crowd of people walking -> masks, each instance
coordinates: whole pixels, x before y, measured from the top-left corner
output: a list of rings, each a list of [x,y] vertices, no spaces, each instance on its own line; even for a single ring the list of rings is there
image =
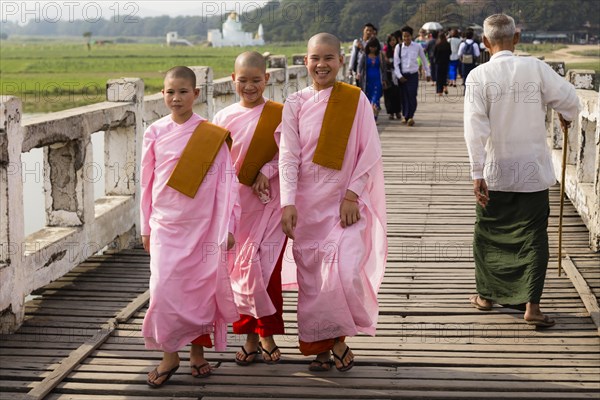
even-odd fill
[[[449,95],[448,87],[457,87],[458,78],[462,81],[463,93],[466,79],[471,70],[477,65],[482,53],[481,44],[473,29],[468,28],[461,32],[457,29],[428,31],[420,28],[417,36],[413,38],[414,32],[409,25],[387,35],[384,44],[379,40],[377,28],[371,23],[366,23],[363,27],[362,37],[353,41],[349,66],[350,72],[348,78],[363,90],[371,102],[376,122],[381,111],[380,98],[383,93],[385,109],[390,120],[398,120],[412,127],[415,123],[414,115],[417,108],[417,95],[420,80],[432,81],[431,85],[436,87],[436,95],[440,96]]]

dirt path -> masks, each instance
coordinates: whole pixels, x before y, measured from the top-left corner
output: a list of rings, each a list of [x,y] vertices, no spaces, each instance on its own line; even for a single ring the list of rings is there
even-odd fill
[[[553,61],[563,61],[566,63],[591,62],[600,62],[600,57],[589,57],[573,54],[573,52],[585,51],[590,50],[597,50],[600,48],[600,44],[595,45],[569,45],[565,48],[560,49],[548,54],[544,54],[546,60]]]

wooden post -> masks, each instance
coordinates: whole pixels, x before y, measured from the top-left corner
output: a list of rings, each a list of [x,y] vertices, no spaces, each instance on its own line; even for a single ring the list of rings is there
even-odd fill
[[[564,202],[565,190],[566,168],[567,159],[568,137],[568,130],[563,124],[564,119],[560,113],[559,118],[563,134],[562,162],[561,171],[560,194],[559,224],[558,237],[558,276],[561,277],[562,265],[562,226],[563,216]]]

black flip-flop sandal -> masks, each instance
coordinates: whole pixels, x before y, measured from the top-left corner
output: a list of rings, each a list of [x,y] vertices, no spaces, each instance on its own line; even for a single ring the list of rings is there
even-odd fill
[[[333,361],[330,359],[326,361],[321,361],[316,358],[310,363],[308,370],[315,372],[323,372],[330,371]],[[320,365],[311,365],[314,364],[317,363]],[[325,367],[325,365],[327,365],[330,367]]]
[[[241,349],[244,354],[244,358],[243,360],[235,359],[236,364],[240,365],[241,366],[247,366],[256,361],[256,357],[259,353],[259,351],[247,352],[243,345],[242,347],[241,345]],[[248,361],[248,357],[252,356],[254,354],[254,358],[250,361]]]
[[[273,360],[272,357],[273,353],[280,349],[276,346],[270,351],[266,350],[259,342],[259,350],[262,351],[263,355],[263,361],[268,364],[276,364],[281,360],[281,356],[278,360]],[[265,354],[269,356],[270,359],[268,361],[265,357]]]
[[[344,364],[343,360],[346,356],[350,350],[349,346],[346,345],[346,349],[341,357],[336,354],[333,350],[331,351],[334,357],[335,358],[341,362],[342,366],[343,367],[338,367],[337,364],[335,366],[337,370],[341,372],[345,372],[349,370],[353,367],[354,363],[354,360],[350,361],[348,364]]]
[[[209,376],[213,374],[212,368],[210,368],[208,372],[204,373],[199,372],[205,367],[208,366],[210,367],[210,363],[203,363],[205,364],[197,365],[189,365],[192,369],[196,370],[197,374],[195,375],[191,375],[195,378],[204,378]]]
[[[157,367],[152,371],[157,373],[157,377],[153,380],[155,381],[159,379],[164,376],[166,376],[166,378],[160,383],[151,382],[148,378],[147,383],[150,387],[154,388],[158,388],[164,385],[172,376],[178,369],[179,365],[170,370],[160,373],[158,373],[158,367]]]

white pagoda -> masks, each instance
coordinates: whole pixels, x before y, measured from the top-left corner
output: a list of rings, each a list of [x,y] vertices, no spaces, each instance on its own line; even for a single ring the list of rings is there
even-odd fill
[[[232,12],[222,26],[222,32],[218,29],[214,29],[208,30],[207,38],[213,47],[240,46],[261,46],[265,44],[263,36],[263,28],[261,23],[259,26],[255,38],[251,32],[244,32],[237,13]]]

